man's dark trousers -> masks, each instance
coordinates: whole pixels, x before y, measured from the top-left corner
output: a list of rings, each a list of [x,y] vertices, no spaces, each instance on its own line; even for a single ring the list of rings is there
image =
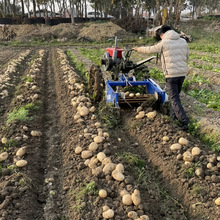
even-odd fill
[[[170,103],[170,116],[174,119],[178,119],[182,124],[183,125],[188,125],[189,121],[188,117],[187,117],[181,102],[179,95],[181,91],[182,87],[185,77],[174,77],[172,78],[166,78],[166,89],[169,97]]]

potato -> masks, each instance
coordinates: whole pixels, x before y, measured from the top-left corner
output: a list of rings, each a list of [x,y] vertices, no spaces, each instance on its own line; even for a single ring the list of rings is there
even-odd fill
[[[126,93],[125,91],[125,96],[129,96],[129,92],[130,93],[128,90]]]
[[[168,136],[164,136],[162,140],[165,141],[169,141],[169,137]]]
[[[110,209],[106,204],[104,207],[103,205],[103,212],[104,212]]]
[[[84,120],[80,118],[77,120],[76,119],[76,123],[80,124],[80,123],[84,122]]]
[[[86,159],[88,160],[85,160],[84,164],[85,166],[89,166],[90,164],[90,159]]]
[[[134,97],[134,93],[130,93],[129,96],[129,97],[133,98]]]
[[[142,95],[140,93],[136,93],[136,97],[140,97]]]
[[[100,131],[98,132],[98,136],[103,137],[103,133],[104,132]]]
[[[157,111],[152,111],[154,112],[150,112],[146,114],[147,118],[152,119],[154,119],[156,117],[157,113]]]
[[[80,154],[82,151],[83,150],[82,147],[78,146],[77,146],[75,150],[76,155],[77,154]]]
[[[106,158],[106,156],[104,152],[99,152],[97,155],[98,160],[101,162]]]
[[[95,113],[96,108],[93,106],[88,110],[93,113],[94,111]]]
[[[208,163],[207,166],[208,169],[210,169],[214,166],[213,165],[212,163]]]
[[[114,163],[109,163],[105,165],[102,171],[107,175],[108,174],[114,170],[116,166]]]
[[[87,159],[91,157],[93,155],[92,151],[88,150],[85,150],[81,152],[81,156],[83,159]]]
[[[89,113],[89,110],[86,106],[82,106],[79,110],[79,114],[84,117],[85,115],[86,117]]]
[[[96,176],[98,176],[102,171],[102,167],[100,166],[98,167],[97,167],[93,169],[92,170],[92,174]]]
[[[143,108],[144,107],[140,106],[137,108],[137,113],[141,112]]]
[[[188,145],[188,140],[182,137],[181,137],[178,142],[182,145]]]
[[[31,131],[31,135],[35,137],[39,137],[43,135],[42,134],[40,131]]]
[[[123,174],[124,172],[124,168],[123,164],[119,163],[120,164],[117,164],[115,169]]]
[[[16,162],[16,166],[19,167],[23,167],[27,165],[27,161],[25,160],[19,160]]]
[[[24,147],[26,146],[22,147],[19,149],[18,150],[16,153],[16,156],[20,157],[24,156],[24,155],[26,152],[26,147]]]
[[[193,155],[188,151],[186,151],[183,155],[183,160],[186,162],[192,162],[194,159]]]
[[[79,115],[78,113],[74,115],[74,120],[76,121],[81,118],[80,113]]]
[[[129,213],[128,211],[128,217],[132,219],[137,219],[138,218],[138,214],[134,211],[130,211]]]
[[[96,136],[94,139],[94,142],[97,143],[102,143],[104,139],[104,138],[100,136]]]
[[[106,198],[107,196],[107,191],[103,189],[99,190],[99,196],[102,198]]]
[[[99,162],[97,158],[95,156],[91,158],[90,161],[91,164],[95,164],[95,165]]]
[[[6,152],[4,152],[0,154],[0,161],[3,161],[7,159],[8,157],[8,153]]]
[[[100,128],[101,127],[101,123],[100,122],[96,122],[95,125],[96,128]]]
[[[3,137],[1,140],[2,143],[5,144],[7,143],[7,138]]]
[[[215,204],[219,206],[220,204],[220,197],[219,197],[215,200]]]
[[[103,137],[108,138],[109,138],[109,134],[106,132],[104,132],[103,135]]]
[[[125,176],[120,172],[116,170],[115,169],[112,173],[112,177],[116,180],[119,181],[123,181],[125,178]]]
[[[170,150],[174,151],[179,150],[183,147],[179,144],[177,143],[175,144],[174,144],[170,146]]]
[[[110,157],[106,157],[102,162],[103,165],[107,165],[108,163],[112,163],[111,158]]]
[[[136,189],[135,189],[133,194],[132,192],[131,198],[135,206],[138,206],[141,202],[140,191]]]
[[[143,215],[139,217],[141,218],[139,219],[144,220],[149,220],[149,217],[147,215]]]
[[[193,151],[191,152],[193,156],[198,156],[201,152],[200,148],[199,147],[195,147],[191,150]]]
[[[122,197],[127,194],[129,194],[129,192],[127,190],[123,189],[122,191],[121,189],[120,196]]]
[[[96,119],[96,115],[92,115],[91,118],[91,120],[95,120]]]
[[[138,114],[138,116],[137,114],[135,118],[137,119],[141,119],[145,117],[145,112],[144,111],[140,111]]]
[[[109,219],[114,217],[114,211],[111,209],[106,210],[108,211],[103,212],[103,218]]]
[[[131,195],[130,194],[127,194],[123,195],[122,199],[122,203],[125,205],[132,205],[133,201],[132,202]]]
[[[201,167],[197,167],[195,171],[196,176],[201,177],[203,177],[204,176],[204,172],[202,168]]]
[[[93,142],[89,145],[89,150],[92,151],[96,151],[98,148],[99,147],[97,143]]]

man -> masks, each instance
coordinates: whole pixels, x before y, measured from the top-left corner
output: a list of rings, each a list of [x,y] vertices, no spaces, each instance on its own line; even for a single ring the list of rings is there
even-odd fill
[[[170,102],[170,115],[175,121],[176,119],[181,123],[183,131],[188,129],[189,120],[181,104],[181,101],[179,95],[181,91],[184,80],[188,69],[187,65],[187,61],[189,56],[189,49],[187,43],[184,39],[180,38],[179,34],[166,25],[163,25],[160,30],[160,37],[162,40],[157,44],[153,46],[143,47],[135,47],[134,50],[138,52],[145,53],[161,53],[162,68],[165,75],[166,81],[166,86],[167,92],[169,96]]]

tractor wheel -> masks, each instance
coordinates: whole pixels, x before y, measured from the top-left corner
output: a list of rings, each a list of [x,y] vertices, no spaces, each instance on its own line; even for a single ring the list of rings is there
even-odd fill
[[[102,76],[102,72],[100,67],[96,65],[92,65],[90,69],[89,76],[89,92],[91,96],[92,99],[96,102],[98,102],[102,100],[104,88],[104,81]]]

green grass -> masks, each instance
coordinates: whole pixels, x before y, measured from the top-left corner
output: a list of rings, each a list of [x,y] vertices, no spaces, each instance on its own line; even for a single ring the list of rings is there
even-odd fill
[[[114,105],[115,104],[109,103],[100,102],[98,110],[98,113],[99,117],[103,122],[106,126],[107,127],[111,129],[115,128],[120,124],[118,108],[115,108]]]
[[[190,61],[192,59],[197,59],[205,61],[211,63],[215,63],[220,64],[220,61],[218,57],[211,56],[205,55],[200,55],[193,53],[191,53],[189,57]]]
[[[39,110],[42,104],[42,102],[41,101],[37,101],[34,103],[29,103],[24,106],[16,107],[14,108],[12,112],[8,114],[7,122],[6,123],[7,125],[11,123],[13,121],[17,120],[22,122],[29,121],[33,120],[33,117],[31,116],[34,112]]]
[[[159,82],[164,83],[165,83],[165,78],[164,73],[160,70],[156,68],[151,68],[149,72],[151,78],[152,78],[159,81]]]
[[[90,194],[94,195],[98,195],[98,190],[96,189],[95,182],[93,181],[89,182],[91,183],[84,184],[86,185],[82,187],[76,191],[75,189],[73,192],[73,193],[75,197],[76,204],[74,208],[75,210],[79,212],[82,211],[82,207],[81,204],[83,200],[83,198],[89,195]]]
[[[201,51],[206,52],[218,54],[220,54],[220,46],[216,44],[212,43],[214,44],[205,42],[204,43],[205,39],[203,42],[199,42],[195,41],[194,43],[189,44],[190,49],[193,50]]]
[[[189,133],[193,136],[200,138],[200,139],[207,147],[213,151],[220,153],[220,147],[219,138],[219,134],[203,133],[201,131],[201,124],[195,120],[191,119],[193,120],[190,120],[189,129]]]
[[[189,66],[200,69],[210,71],[216,72],[220,72],[220,68],[216,67],[212,66],[214,65],[208,64],[198,64],[194,61],[192,62],[191,63],[190,61]]]
[[[78,49],[80,50],[82,55],[86,57],[95,63],[95,64],[100,65],[101,65],[101,59],[105,52],[105,49],[94,49],[96,48],[91,49],[83,48]]]
[[[29,82],[33,82],[35,80],[33,78],[29,76],[24,76],[26,77],[22,77],[22,81]]]
[[[195,87],[192,91],[188,91],[187,94],[193,97],[199,101],[206,104],[208,108],[212,108],[216,111],[220,111],[220,93],[217,93],[210,90],[204,89],[200,90],[196,88]]]
[[[17,120],[23,122],[32,120],[32,117],[29,116],[29,110],[24,107],[19,107],[21,108],[16,108],[8,115],[8,119],[6,123],[7,124],[9,124],[13,121]]]
[[[144,168],[145,168],[146,165],[144,160],[142,160],[136,155],[130,152],[124,152],[126,153],[118,154],[117,155],[118,159],[122,159],[126,161],[129,164],[138,168],[142,170]]]
[[[188,179],[190,179],[194,177],[195,176],[195,172],[196,168],[200,166],[200,162],[198,162],[196,163],[191,165],[190,167],[186,168],[183,167],[181,170],[183,173],[184,171],[184,176]]]
[[[193,186],[191,191],[194,196],[198,197],[202,197],[206,195],[207,194],[207,190],[205,188],[198,185],[193,185]]]
[[[18,147],[19,144],[18,141],[17,141],[13,139],[11,139],[7,140],[7,142],[5,144],[6,149],[7,148],[12,148],[10,147],[14,148]]]
[[[183,91],[187,92],[189,89],[190,85],[194,83],[205,84],[210,84],[210,80],[205,78],[206,77],[196,74],[198,73],[193,73],[192,77],[191,78],[189,77],[184,80],[183,87],[182,86]]]
[[[74,56],[70,50],[67,50],[67,56],[68,56],[71,63],[77,70],[78,71],[80,72],[87,82],[88,82],[89,78],[89,74],[88,71],[86,71],[85,67],[83,62],[79,61],[78,60],[77,56]]]

